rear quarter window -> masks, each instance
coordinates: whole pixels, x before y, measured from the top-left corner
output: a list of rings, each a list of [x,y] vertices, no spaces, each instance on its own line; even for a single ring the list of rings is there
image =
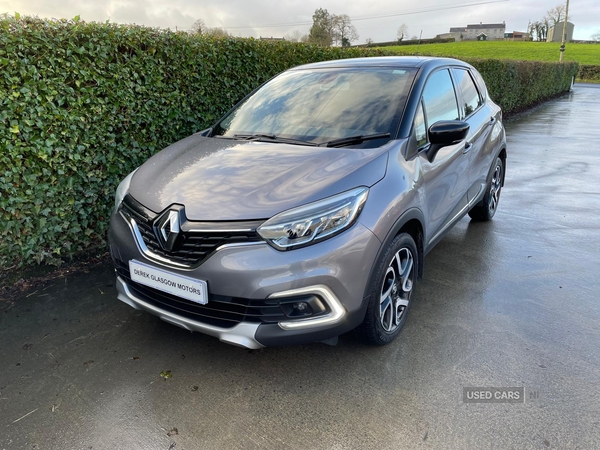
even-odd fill
[[[484,102],[487,100],[487,88],[482,76],[481,75],[476,69],[472,68],[470,70],[477,85]]]
[[[462,105],[463,114],[467,117],[479,108],[484,103],[479,93],[480,89],[476,85],[476,83],[467,69],[459,68],[454,68],[453,70],[458,89],[461,93]]]

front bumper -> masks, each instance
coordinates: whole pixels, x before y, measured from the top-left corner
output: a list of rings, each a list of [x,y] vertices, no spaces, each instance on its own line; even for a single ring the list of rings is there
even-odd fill
[[[224,342],[251,349],[257,349],[263,347],[255,338],[259,323],[240,322],[232,328],[222,328],[187,318],[181,315],[174,314],[164,309],[159,308],[145,301],[141,298],[135,295],[127,284],[121,277],[117,277],[117,281],[116,286],[118,294],[118,299],[122,301],[135,309],[152,313],[167,322],[188,330],[199,332],[213,336]]]
[[[112,216],[109,237],[111,253],[117,269],[118,298],[132,307],[149,312],[168,322],[189,330],[214,336],[224,342],[253,349],[265,346],[290,345],[326,340],[351,330],[363,321],[367,301],[363,298],[373,262],[381,244],[372,232],[359,223],[340,235],[309,247],[283,252],[273,249],[267,243],[248,246],[228,246],[215,252],[198,267],[191,269],[175,268],[147,258],[136,243],[131,228],[119,213]],[[165,294],[130,281],[127,263],[133,259],[186,276],[206,281],[209,289],[209,309],[195,310],[189,305],[171,305],[176,299],[167,299],[171,303],[165,306]],[[327,314],[310,318],[289,319],[273,313],[280,300],[306,294],[318,295],[328,306]]]

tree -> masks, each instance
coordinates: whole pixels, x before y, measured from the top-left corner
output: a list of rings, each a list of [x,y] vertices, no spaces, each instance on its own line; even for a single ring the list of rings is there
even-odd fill
[[[205,23],[202,19],[197,19],[193,24],[191,28],[191,32],[194,34],[205,34],[208,29]]]
[[[348,15],[342,14],[344,15],[333,15],[331,21],[331,32],[332,40],[343,47],[349,47],[351,42],[359,39],[359,36]]]
[[[534,34],[535,30],[534,23],[529,20],[528,23],[527,28],[527,32],[530,37],[530,39],[533,39]]]
[[[212,28],[208,28],[205,32],[204,34],[208,36],[217,37],[226,37],[230,36],[229,33],[223,28],[216,27]]]
[[[397,38],[400,43],[404,38],[408,36],[408,26],[404,23],[398,28],[397,33]]]
[[[313,24],[311,27],[309,34],[309,42],[325,47],[331,46],[332,42],[332,17],[326,9],[318,8],[313,15]]]
[[[301,36],[300,41],[300,42],[304,43],[308,43],[310,42],[309,39],[309,35],[307,34],[305,34]]]
[[[566,4],[560,4],[547,11],[546,15],[540,20],[533,22],[529,22],[527,31],[530,35],[530,39],[542,42],[546,41],[549,29],[559,23],[565,21],[566,15]]]
[[[600,41],[600,30],[595,33],[591,35],[591,39],[595,41]]]
[[[371,46],[373,43],[373,39],[371,38],[367,38],[365,42],[367,46]]]
[[[531,31],[528,30],[532,37],[532,39],[535,34],[535,40],[542,42],[546,41],[548,29],[548,23],[545,18],[543,21],[536,21],[531,23],[530,27]]]
[[[535,40],[540,41],[540,29],[541,23],[540,21],[536,21],[531,24],[532,32],[532,36],[536,35],[535,36]]]
[[[547,14],[545,18],[547,22],[549,22],[553,26],[559,23],[564,21],[566,13],[566,4],[560,4],[547,11]]]
[[[300,42],[302,38],[302,34],[299,30],[295,30],[291,33],[289,33],[284,36],[284,37],[287,41],[294,42]]]
[[[540,27],[540,31],[541,35],[539,40],[545,42],[547,38],[550,26],[547,18],[544,18],[542,22],[541,20]]]
[[[225,37],[230,36],[228,32],[223,28],[217,28],[219,27],[211,28],[207,27],[202,19],[197,19],[193,24],[191,28],[191,33],[194,34],[210,36],[217,37]]]

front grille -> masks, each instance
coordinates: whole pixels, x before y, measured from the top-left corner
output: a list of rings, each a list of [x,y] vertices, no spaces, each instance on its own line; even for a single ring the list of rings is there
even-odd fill
[[[150,252],[168,260],[191,267],[200,265],[218,248],[223,245],[228,244],[259,242],[261,238],[255,230],[249,231],[212,231],[208,232],[188,231],[181,231],[182,241],[176,250],[170,251],[163,249],[156,235],[153,224],[158,215],[147,209],[127,194],[122,204],[121,211],[128,219],[133,219],[136,223],[146,246]],[[194,223],[189,221],[188,225],[193,228]]]
[[[287,319],[280,308],[277,300],[258,300],[209,294],[207,304],[203,305],[142,285],[131,280],[129,268],[126,264],[116,258],[114,262],[117,273],[127,284],[129,288],[135,296],[148,303],[163,310],[203,323],[224,328],[230,328],[241,322],[266,323],[276,323]]]

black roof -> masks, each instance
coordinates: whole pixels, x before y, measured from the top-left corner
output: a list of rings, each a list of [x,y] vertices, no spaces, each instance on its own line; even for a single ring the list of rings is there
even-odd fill
[[[386,57],[369,57],[333,60],[308,64],[296,67],[293,69],[302,69],[344,67],[388,67],[393,66],[409,68],[414,68],[419,67],[429,61],[441,61],[464,64],[462,61],[445,58],[438,58],[426,56],[390,56]]]
[[[493,24],[495,23],[490,24],[486,24],[480,23],[482,24],[477,24],[467,25],[467,29],[479,29],[500,28],[504,28],[506,27],[505,23],[499,23]]]

